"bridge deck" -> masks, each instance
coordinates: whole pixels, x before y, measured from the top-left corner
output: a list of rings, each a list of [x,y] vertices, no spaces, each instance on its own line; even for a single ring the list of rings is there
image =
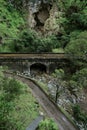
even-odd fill
[[[9,53],[2,53],[4,54],[0,54],[0,59],[11,59],[9,58],[14,59],[35,59],[33,58],[40,59],[67,59],[67,56],[63,53],[55,53],[57,54],[53,53],[44,53],[39,54],[35,53],[37,54],[30,53],[32,54],[27,53],[29,54],[26,53],[22,54],[24,53],[17,54],[19,53],[11,53],[13,54]]]

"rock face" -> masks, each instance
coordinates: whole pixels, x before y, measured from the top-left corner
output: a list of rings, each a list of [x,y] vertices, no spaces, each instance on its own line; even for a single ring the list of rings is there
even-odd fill
[[[56,34],[60,31],[60,27],[57,21],[60,14],[59,14],[57,5],[54,3],[53,4],[53,5],[50,11],[49,12],[50,16],[49,14],[49,18],[45,21],[44,27],[44,31],[49,34],[56,33]]]
[[[28,23],[29,27],[34,29],[38,32],[42,33],[43,34],[47,34],[58,33],[60,30],[60,26],[58,24],[58,22],[57,22],[61,14],[58,10],[58,8],[55,2],[43,0],[34,0],[36,1],[31,2],[33,1],[29,1],[29,6],[28,10],[29,8]]]

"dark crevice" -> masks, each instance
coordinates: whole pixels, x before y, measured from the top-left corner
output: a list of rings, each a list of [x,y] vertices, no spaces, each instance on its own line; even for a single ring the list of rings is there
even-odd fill
[[[51,7],[52,9],[52,5],[42,4],[41,3],[41,7],[38,12],[34,14],[34,18],[36,22],[36,24],[35,28],[38,30],[39,28],[39,31],[43,29],[45,22],[49,17],[51,15],[49,14]]]
[[[40,22],[40,20],[38,18],[38,13],[36,13],[35,16],[35,18],[34,18],[36,22],[36,27],[39,26],[44,26],[44,24]]]

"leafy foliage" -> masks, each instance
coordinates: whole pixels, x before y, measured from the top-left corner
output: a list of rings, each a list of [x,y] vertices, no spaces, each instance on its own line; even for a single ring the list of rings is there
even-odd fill
[[[15,79],[13,84],[12,80],[14,79],[8,79],[10,80],[3,78],[5,77],[2,77],[1,82],[2,87],[1,85],[0,88],[0,109],[1,107],[0,116],[0,125],[1,123],[0,128],[1,130],[6,129],[4,130],[10,129],[8,130],[12,129],[14,122],[15,121],[12,122],[11,120],[13,119],[9,116],[10,114],[14,108],[15,103],[14,105],[13,101],[16,97],[18,93],[22,93],[19,91],[21,90],[19,85],[19,87],[16,85],[18,85]],[[15,88],[17,88],[13,90],[14,86],[14,82],[15,84]],[[8,85],[7,83],[8,81]]]
[[[69,31],[70,28],[70,32],[72,30],[80,29],[84,30],[87,29],[87,1],[85,0],[84,1],[78,0],[69,0],[71,1],[65,0],[67,1],[62,1],[63,6],[64,8],[65,14],[66,20],[67,18],[66,26]]]
[[[14,79],[5,79],[7,78],[3,79],[6,81],[3,83],[3,88],[6,94],[6,100],[8,101],[13,100],[16,96],[20,95],[21,92],[22,94],[22,84],[18,81],[17,81]],[[9,95],[9,96],[8,97],[8,95]]]
[[[87,48],[87,31],[85,31],[83,32],[78,35],[77,36],[76,38],[72,39],[71,40],[67,46],[65,50],[66,50],[66,52],[72,55],[72,54],[78,58],[81,57],[86,60]]]
[[[87,68],[84,68],[80,70],[75,73],[72,77],[72,79],[76,82],[77,82],[78,85],[85,88],[87,87]]]
[[[32,120],[37,117],[38,113],[38,108],[36,103],[35,105],[35,100],[31,93],[29,89],[29,87],[28,87],[24,84],[19,81],[14,79],[15,78],[5,78],[2,72],[2,68],[0,68],[0,110],[1,108],[0,113],[0,130],[13,130],[11,129],[18,130],[22,130],[26,129],[26,128],[29,124],[31,121]]]
[[[53,76],[60,80],[62,80],[64,78],[65,74],[63,69],[55,69],[55,73],[53,73]]]
[[[80,123],[83,123],[84,124],[84,128],[86,124],[87,126],[87,114],[83,111],[81,109],[79,105],[75,105],[73,108],[74,116],[76,120]]]
[[[72,32],[76,34],[76,31],[79,32],[85,31],[87,28],[87,4],[86,0],[83,1],[79,0],[73,0],[67,1],[69,0],[63,1],[56,1],[59,8],[62,13],[63,11],[63,14],[61,16],[60,21],[59,23],[62,28],[64,28],[64,30],[56,35],[57,36],[40,37],[34,33],[33,32],[33,31],[25,29],[26,27],[26,23],[23,18],[23,10],[24,10],[23,6],[27,4],[25,3],[28,3],[28,0],[0,0],[0,41],[1,45],[0,48],[0,52],[50,52],[55,48],[64,48],[70,43],[74,44],[73,47],[74,49],[75,47],[75,43],[73,42],[77,42],[76,43],[80,41],[81,45],[84,42],[85,45],[86,40],[82,39],[81,42],[79,38],[72,40]],[[78,45],[76,44],[76,46],[80,46]],[[74,50],[73,48],[72,52]]]
[[[37,35],[34,31],[30,30],[24,30],[20,35],[18,39],[14,40],[13,43],[9,44],[9,47],[11,51],[16,52],[51,52],[52,50],[53,47],[54,49],[57,45],[57,40],[55,36],[53,36],[42,38]]]
[[[59,39],[60,43],[64,46],[62,47],[66,47],[66,44],[67,46],[69,42],[71,42],[72,35],[71,37],[72,32],[73,32],[77,35],[79,35],[75,33],[78,32],[82,32],[87,30],[87,1],[85,0],[80,1],[82,0],[64,0],[66,1],[60,0],[62,1],[57,1],[58,5],[58,7],[62,13],[62,21],[61,19],[60,24],[64,29],[64,30],[61,35],[62,36],[58,35],[59,38],[60,36],[60,41]]]
[[[59,130],[58,127],[55,122],[51,119],[46,119],[43,121],[41,121],[40,126],[39,124],[38,130]]]
[[[0,42],[1,46],[0,49],[1,53],[3,51],[7,52],[5,51],[10,51],[8,47],[8,44],[14,39],[18,38],[18,34],[24,25],[24,21],[19,12],[18,12],[10,5],[4,0],[0,0],[0,38],[1,38]]]

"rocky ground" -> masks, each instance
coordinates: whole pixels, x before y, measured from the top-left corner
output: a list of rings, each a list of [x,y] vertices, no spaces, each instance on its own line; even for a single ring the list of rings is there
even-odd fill
[[[73,93],[72,95],[71,93],[67,86],[65,85],[59,87],[60,91],[60,92],[57,102],[58,105],[63,107],[68,113],[72,114],[72,105],[76,104],[76,103],[80,105],[82,109],[86,111],[87,113],[87,89],[78,91],[76,88],[75,93],[75,94]],[[48,94],[51,95],[52,99],[55,100],[56,90],[57,89],[56,84],[53,77],[45,74],[40,75],[39,77],[39,75],[34,78],[42,82],[47,85],[48,89]]]

